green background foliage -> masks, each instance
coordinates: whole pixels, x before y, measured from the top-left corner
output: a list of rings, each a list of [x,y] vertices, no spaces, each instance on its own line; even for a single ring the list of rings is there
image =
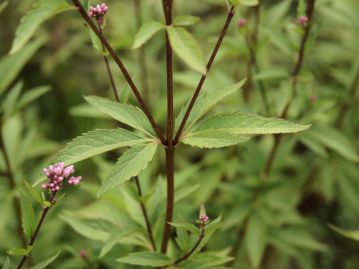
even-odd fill
[[[28,268],[143,268],[167,266],[191,249],[201,234],[196,222],[200,208],[203,203],[211,221],[206,228],[205,235],[191,257],[172,268],[191,269],[219,268],[306,269],[357,269],[359,265],[359,177],[358,156],[359,112],[358,104],[359,78],[359,4],[357,0],[317,0],[302,67],[296,79],[296,93],[285,121],[278,118],[291,96],[292,79],[291,72],[298,58],[303,29],[297,23],[297,17],[305,14],[305,1],[279,0],[262,0],[259,8],[254,0],[229,1],[236,6],[237,13],[186,125],[176,150],[175,171],[175,210],[170,243],[167,255],[153,252],[153,246],[147,234],[142,205],[146,207],[156,246],[160,246],[166,206],[166,174],[164,150],[114,61],[109,57],[121,104],[116,103],[108,81],[101,44],[68,1],[52,0],[11,0],[0,3],[0,130],[3,143],[0,152],[0,264],[5,268],[15,268],[20,256],[32,252]],[[177,130],[183,118],[190,99],[201,75],[206,73],[206,64],[226,17],[228,6],[225,0],[175,1],[173,26],[165,26],[161,1],[141,0],[110,1],[104,33],[125,64],[162,130],[166,128],[166,89],[165,32],[174,51],[174,102]],[[36,186],[43,178],[40,171],[55,160],[76,165],[77,173],[83,176],[82,186],[72,193],[64,195],[50,213],[33,248],[27,248],[25,243],[34,231],[43,207],[50,207]],[[263,180],[263,172],[276,136],[270,134],[283,134],[267,180]],[[256,38],[255,64],[248,39]],[[133,177],[137,175],[142,188],[142,195],[138,195]],[[240,18],[246,18],[248,24],[241,28],[237,23]],[[270,116],[263,101],[263,89],[268,100]],[[87,253],[87,259],[80,258],[81,250]],[[8,166],[4,151],[8,154]]]

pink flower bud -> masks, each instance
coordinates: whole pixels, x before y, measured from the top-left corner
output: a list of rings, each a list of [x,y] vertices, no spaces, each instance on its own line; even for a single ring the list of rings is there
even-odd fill
[[[238,27],[242,28],[246,26],[247,22],[247,20],[243,18],[240,18],[238,21]]]
[[[303,16],[299,16],[297,20],[297,22],[300,26],[305,27],[307,24],[309,20],[307,16],[301,15]]]

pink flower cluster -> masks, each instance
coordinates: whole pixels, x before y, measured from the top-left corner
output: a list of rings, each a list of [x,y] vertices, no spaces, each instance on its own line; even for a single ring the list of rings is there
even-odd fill
[[[297,20],[297,22],[300,26],[305,27],[307,25],[308,21],[309,20],[307,16],[301,15],[303,16],[299,16]]]
[[[246,26],[247,22],[247,20],[243,18],[241,18],[238,20],[238,24],[239,28],[242,28]]]
[[[209,217],[206,215],[202,215],[199,217],[199,221],[200,225],[204,225],[208,224],[209,220]]]
[[[77,177],[71,176],[75,171],[74,166],[72,165],[65,167],[63,162],[60,163],[57,163],[48,167],[43,169],[43,171],[46,176],[48,180],[49,181],[41,186],[45,189],[51,191],[54,193],[62,189],[64,180],[68,180],[67,183],[71,185],[78,185],[83,177],[79,176]]]
[[[89,12],[89,16],[95,18],[99,24],[102,24],[104,15],[108,12],[108,6],[104,3],[93,6],[91,6]]]

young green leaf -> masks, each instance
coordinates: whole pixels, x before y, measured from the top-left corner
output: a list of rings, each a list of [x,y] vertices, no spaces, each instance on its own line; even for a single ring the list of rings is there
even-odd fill
[[[20,98],[17,104],[15,109],[18,111],[20,110],[32,102],[37,99],[51,90],[51,87],[47,86],[39,86],[41,87],[37,87],[25,92]]]
[[[0,15],[2,12],[7,6],[9,2],[10,1],[5,1],[1,4],[0,5]]]
[[[39,203],[41,205],[43,205],[43,201],[41,196],[39,192],[32,186],[26,181],[24,181],[24,184],[27,190],[35,201]]]
[[[33,247],[31,246],[26,247],[28,248],[12,248],[7,251],[7,255],[8,254],[12,256],[26,256],[30,254],[32,250]]]
[[[148,164],[152,159],[156,151],[158,144],[150,143],[151,144],[138,145],[126,151],[118,160],[114,167],[110,172],[108,177],[104,180],[100,189],[98,195],[99,196],[117,187],[126,181],[133,177],[137,175],[146,168]]]
[[[154,134],[153,129],[151,125],[143,111],[137,107],[126,104],[123,104],[109,100],[108,99],[94,96],[88,96],[84,98],[89,103],[97,109],[115,119],[127,125],[145,133],[151,136],[155,135]]]
[[[97,130],[91,131],[80,136],[76,138],[66,146],[66,148],[61,152],[56,160],[57,162],[62,161],[67,165],[75,163],[92,157],[103,153],[109,151],[122,147],[128,147],[133,146],[137,144],[148,142],[148,137],[147,139],[139,135],[127,130],[120,128],[109,130]]]
[[[45,39],[37,39],[30,43],[19,51],[11,55],[6,56],[0,60],[0,94],[7,89],[7,88],[13,81],[16,78],[20,71],[27,62],[40,47],[44,43]]]
[[[64,1],[54,0],[39,0],[29,12],[21,19],[20,24],[16,30],[15,36],[10,53],[12,54],[20,50],[27,42],[32,36],[38,27],[44,22],[48,19],[57,14],[72,8],[72,6],[68,4]]]
[[[245,236],[245,245],[248,256],[251,263],[254,268],[258,268],[263,257],[264,251],[266,244],[266,225],[258,216],[254,214],[250,219],[248,223],[247,230]]]
[[[3,102],[2,106],[4,111],[5,117],[7,117],[11,115],[14,112],[16,104],[18,101],[18,99],[23,88],[23,82],[21,81],[19,81],[10,89]]]
[[[31,267],[29,268],[32,269],[43,269],[48,268],[46,267],[50,264],[59,256],[60,252],[60,251],[58,252],[52,256],[42,261]]]
[[[178,26],[190,26],[196,24],[200,21],[200,18],[198,17],[187,15],[181,15],[183,16],[179,16],[173,19],[173,25]]]
[[[333,225],[329,224],[329,226],[331,229],[345,237],[349,238],[353,240],[359,241],[359,230],[345,230],[337,227]]]
[[[206,69],[203,53],[199,44],[195,38],[184,28],[180,27],[168,26],[167,30],[172,48],[181,59],[190,67],[198,71],[203,74],[207,73]]]
[[[223,99],[233,93],[240,89],[244,84],[246,80],[244,79],[239,82],[231,86],[225,88],[221,90],[215,89],[204,89],[200,94],[197,100],[187,121],[186,126],[184,130],[184,133],[195,123],[212,108]],[[182,108],[176,120],[176,127],[178,128],[183,119],[189,105],[190,99],[186,105],[186,106]]]
[[[239,0],[239,3],[247,6],[255,6],[259,4],[259,0]],[[235,1],[237,0],[232,0]]]
[[[240,136],[232,134],[219,130],[206,130],[193,133],[190,132],[183,137],[182,142],[191,146],[202,148],[209,148],[207,149],[226,147],[234,145],[248,141],[249,137],[244,136]]]
[[[267,118],[254,114],[250,114],[238,112],[233,113],[220,115],[204,120],[197,125],[193,134],[194,136],[197,132],[204,131],[212,131],[214,130],[226,132],[226,133],[236,135],[249,135],[270,134],[293,133],[299,132],[308,129],[311,125],[301,125],[290,122],[282,119],[274,118]]]
[[[22,224],[23,230],[27,237],[31,238],[36,226],[36,222],[35,215],[32,205],[31,201],[27,195],[23,190],[20,190],[20,204],[21,208]]]
[[[135,49],[140,47],[143,45],[157,33],[162,30],[165,29],[165,25],[164,25],[161,23],[155,21],[152,21],[145,23],[140,29],[136,35],[134,43],[132,48]]]
[[[341,156],[349,161],[355,162],[359,162],[359,157],[354,145],[346,136],[337,130],[332,127],[319,126],[315,126],[306,132],[307,136],[308,136],[314,140],[337,153]]]
[[[152,252],[144,251],[142,252],[130,253],[129,256],[121,258],[117,260],[118,262],[127,263],[125,264],[139,265],[153,267],[160,267],[164,266],[169,265],[173,262],[169,257],[164,254],[156,252]]]

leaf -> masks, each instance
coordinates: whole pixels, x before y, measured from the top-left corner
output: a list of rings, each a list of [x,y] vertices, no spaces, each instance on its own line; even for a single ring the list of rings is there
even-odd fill
[[[178,26],[190,26],[196,24],[200,21],[200,18],[195,16],[185,15],[181,15],[183,16],[177,16],[173,21],[173,25]]]
[[[31,246],[26,247],[28,248],[12,248],[7,251],[7,255],[8,254],[12,256],[26,256],[30,254],[32,250],[33,247]]]
[[[350,161],[355,162],[359,162],[359,157],[356,151],[354,144],[343,134],[337,130],[331,127],[327,126],[326,127],[322,126],[316,126],[310,130],[305,134],[315,140],[319,143],[324,145],[328,148],[334,151],[344,158]]]
[[[119,244],[125,240],[128,235],[133,234],[136,230],[136,228],[134,227],[128,227],[130,228],[121,229],[121,231],[116,232],[110,235],[108,239],[103,246],[99,255],[99,258],[101,258],[105,256],[116,244]]]
[[[43,205],[43,201],[39,192],[36,191],[35,188],[34,188],[26,181],[24,181],[24,184],[26,188],[31,195],[33,199],[39,203],[41,205]]]
[[[6,257],[6,259],[2,267],[2,269],[10,269],[11,262],[10,261],[9,257]]]
[[[157,33],[162,30],[165,29],[165,25],[164,25],[161,23],[155,21],[152,21],[145,23],[140,29],[137,34],[136,34],[134,43],[132,47],[134,49],[136,49],[142,46],[143,45]]]
[[[36,222],[35,215],[32,205],[31,201],[27,195],[23,190],[20,190],[20,203],[22,220],[22,224],[23,230],[27,237],[31,238],[36,226]]]
[[[197,132],[186,134],[181,141],[186,144],[196,147],[203,148],[217,148],[226,147],[234,145],[248,141],[249,137],[235,135],[227,133],[222,131],[212,130],[205,130]]]
[[[194,224],[187,222],[171,222],[170,225],[177,228],[181,228],[193,234],[198,235],[200,234],[200,230]]]
[[[39,86],[41,87],[37,87],[25,92],[20,98],[16,106],[16,110],[20,110],[32,102],[37,99],[51,90],[51,87],[47,86]]]
[[[152,159],[156,151],[158,144],[150,143],[151,144],[139,145],[134,147],[126,151],[118,160],[114,167],[110,172],[108,177],[104,180],[100,189],[98,195],[99,196],[117,187],[126,181],[133,177],[137,175],[146,168],[148,164]]]
[[[239,0],[240,4],[242,4],[248,6],[255,6],[259,4],[259,0]]]
[[[208,130],[214,130],[226,132],[233,135],[248,135],[271,134],[290,133],[294,133],[308,129],[311,125],[301,125],[290,122],[282,119],[274,118],[267,118],[254,114],[250,114],[238,112],[233,113],[220,115],[204,120],[197,125],[193,134],[194,135],[198,132]]]
[[[93,240],[100,241],[104,241],[108,239],[109,237],[109,233],[105,231],[90,226],[87,222],[79,220],[71,216],[64,215],[60,215],[60,218],[72,227],[76,232],[85,237]]]
[[[72,6],[68,4],[64,1],[54,0],[39,0],[30,11],[27,12],[22,18],[19,25],[16,30],[15,37],[11,48],[10,55],[20,50],[27,42],[32,36],[36,30],[39,26],[41,24],[51,17],[57,14],[67,10],[72,9]]]
[[[188,119],[185,127],[184,132],[190,128],[195,123],[212,108],[223,99],[241,88],[244,84],[246,80],[244,79],[238,83],[220,90],[216,89],[217,90],[209,89],[203,90],[198,97],[196,102],[192,109],[191,113]],[[178,130],[179,126],[183,119],[188,107],[190,103],[190,99],[186,105],[186,106],[182,108],[176,120],[176,126]]]
[[[23,88],[23,82],[21,81],[19,82],[17,82],[9,91],[2,105],[4,112],[5,116],[7,117],[11,115],[14,112],[16,104]]]
[[[8,55],[1,59],[0,64],[0,94],[7,89],[7,88],[13,81],[16,78],[20,71],[26,63],[45,41],[44,39],[37,39],[30,43],[18,52],[12,55]]]
[[[59,256],[60,252],[60,251],[58,252],[54,255],[42,261],[31,267],[29,268],[32,269],[41,269],[48,268],[46,267],[50,264]]]
[[[249,259],[253,267],[256,268],[259,266],[263,256],[266,243],[266,228],[265,224],[257,215],[253,215],[250,219],[248,223],[247,230],[245,236],[245,245]]]
[[[167,30],[171,45],[176,54],[189,66],[195,70],[201,72],[199,73],[206,74],[206,68],[202,51],[200,46],[197,41],[186,29],[180,27],[168,26]]]
[[[143,132],[153,137],[153,129],[145,114],[140,108],[126,104],[123,104],[109,100],[108,99],[95,96],[89,96],[85,97],[85,100],[97,109],[115,119],[127,125]]]
[[[91,131],[80,136],[76,138],[71,142],[67,144],[66,148],[60,152],[59,157],[55,159],[58,162],[64,161],[66,165],[73,164],[108,151],[116,149],[122,147],[127,147],[146,142],[148,139],[142,137],[134,133],[127,130],[120,128],[109,130],[97,130]]]
[[[152,267],[160,267],[164,266],[169,265],[173,262],[172,261],[169,257],[164,254],[156,252],[141,251],[143,252],[130,253],[129,256],[118,259],[117,261],[120,262],[128,264],[136,265],[140,265]]]
[[[353,240],[359,241],[359,230],[345,230],[335,226],[331,224],[329,224],[329,226],[331,229],[345,237],[349,238]]]
[[[7,6],[9,2],[10,1],[5,1],[1,4],[0,5],[0,15],[2,12]]]

